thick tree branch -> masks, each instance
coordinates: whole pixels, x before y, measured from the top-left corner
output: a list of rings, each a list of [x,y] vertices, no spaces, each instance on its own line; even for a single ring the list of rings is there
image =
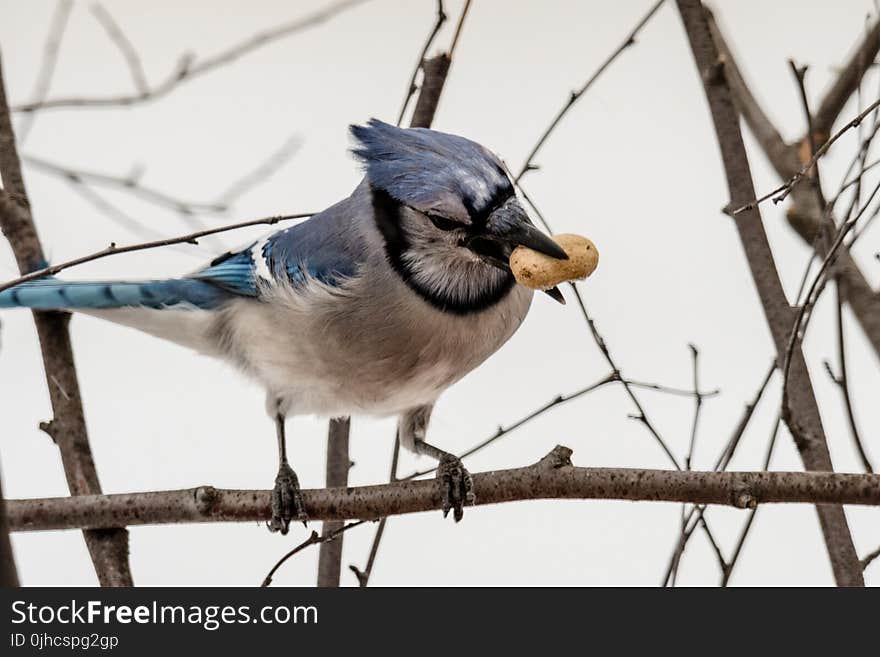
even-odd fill
[[[426,128],[431,126],[433,121],[451,61],[448,53],[443,53],[423,61],[423,79],[421,88],[409,127]]]
[[[439,0],[437,20],[421,52],[420,67],[423,71],[422,84],[410,124],[411,128],[430,128],[435,114],[459,37],[469,10],[471,0],[467,0],[458,21],[452,43],[448,53],[442,53],[430,59],[423,59],[446,18],[442,1]],[[387,523],[387,517],[381,518],[373,539],[367,561],[367,565],[363,571],[352,565],[348,567],[357,577],[360,587],[367,587]],[[397,477],[397,468],[400,446],[399,437],[396,436],[393,449],[390,481],[394,482]],[[398,118],[397,126],[401,123],[410,99],[416,90],[414,82],[418,71],[418,66],[410,82],[409,91]]]
[[[788,180],[797,174],[803,163],[798,153],[798,145],[785,143],[778,131],[769,119],[752,93],[721,31],[711,13],[707,11],[707,20],[723,66],[723,71],[738,109],[781,179]],[[850,307],[876,354],[880,359],[880,294],[876,293],[848,251],[844,249],[840,253],[835,264],[835,273],[839,279],[843,299]],[[792,191],[793,205],[787,213],[788,221],[808,247],[816,249],[820,257],[824,258],[827,254],[835,228],[835,220],[824,211],[825,202],[813,186],[796,186]],[[831,90],[847,88],[840,80],[846,78],[851,85],[854,81],[851,73],[854,65],[852,59]],[[871,30],[859,51],[863,52],[868,40],[875,38],[876,28]],[[829,108],[829,96],[821,105]],[[818,121],[814,118],[814,131]],[[855,66],[854,70],[862,70]]]
[[[738,66],[737,62],[719,27],[711,11],[707,9],[706,14],[711,33],[723,65],[723,70],[738,110],[781,178],[786,179],[793,177],[798,171],[802,163],[798,159],[796,149],[786,143],[755,97]]]
[[[814,117],[814,129],[820,143],[826,139],[831,133],[833,126],[852,94],[856,92],[864,75],[880,51],[880,21],[877,21],[866,33],[863,40],[859,43],[819,105]]]
[[[18,587],[20,585],[9,535],[10,532],[6,509],[6,503],[3,493],[2,482],[0,482],[0,588]]]
[[[723,63],[713,41],[702,3],[697,0],[678,0],[678,6],[709,105],[721,153],[731,200],[730,207],[738,207],[749,203],[755,196],[751,173],[740,129],[738,116],[723,70]],[[733,216],[770,331],[775,342],[779,364],[786,352],[794,316],[780,281],[758,207],[751,207]],[[789,392],[783,401],[784,419],[795,440],[805,466],[809,470],[831,472],[833,468],[819,411],[802,351],[799,346],[792,351]],[[859,586],[864,584],[862,572],[842,506],[818,505],[817,509],[836,582],[843,586]]]
[[[574,467],[569,460],[571,450],[560,445],[535,464],[520,468],[473,474],[477,506],[532,499],[594,499],[680,502],[751,508],[764,503],[804,503],[880,505],[880,475],[806,472],[713,472]],[[8,500],[7,505],[11,531],[28,531],[150,524],[265,521],[270,517],[270,490],[223,490],[205,486],[193,489],[52,499]],[[434,479],[347,488],[303,490],[303,500],[311,520],[342,520],[369,519],[441,509],[443,491]]]
[[[331,488],[343,488],[347,486],[350,466],[349,448],[350,426],[350,417],[330,419],[328,430],[326,474],[326,487]],[[343,523],[339,521],[324,521],[321,536],[325,539],[320,545],[317,584],[320,587],[339,587],[340,580],[343,540],[342,531]],[[330,535],[337,538],[329,540]]]
[[[54,417],[44,428],[58,446],[71,495],[100,494],[101,489],[90,448],[68,329],[69,315],[57,313],[36,313],[34,318],[39,339]],[[0,170],[6,198],[0,205],[0,227],[9,241],[21,272],[26,273],[44,265],[44,257],[31,214],[10,118],[2,72],[0,66]],[[107,586],[130,586],[132,581],[128,560],[128,532],[122,527],[83,532],[100,584]]]

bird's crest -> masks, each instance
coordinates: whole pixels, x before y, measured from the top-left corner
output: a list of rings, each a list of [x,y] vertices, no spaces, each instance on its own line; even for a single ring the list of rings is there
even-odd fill
[[[397,200],[424,212],[434,211],[465,221],[474,221],[496,208],[513,193],[512,185],[497,157],[481,145],[459,136],[422,128],[399,128],[372,118],[366,126],[352,125],[350,131],[359,144],[353,149],[354,155],[363,163],[371,186],[385,191]]]

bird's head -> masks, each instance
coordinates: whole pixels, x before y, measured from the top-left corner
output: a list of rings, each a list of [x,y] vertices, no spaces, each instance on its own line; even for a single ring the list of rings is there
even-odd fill
[[[534,226],[516,197],[513,185],[498,158],[479,144],[455,135],[419,128],[401,129],[374,119],[365,126],[352,126],[351,131],[359,145],[352,151],[363,162],[371,192],[376,223],[383,238],[389,262],[408,285],[435,306],[451,312],[468,313],[489,307],[505,296],[514,284],[508,260],[513,248],[522,245],[551,256],[565,259],[567,255],[556,243]]]

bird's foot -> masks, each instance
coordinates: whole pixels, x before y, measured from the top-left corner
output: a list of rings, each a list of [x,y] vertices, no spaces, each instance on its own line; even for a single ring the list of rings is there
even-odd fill
[[[453,512],[453,516],[456,522],[460,521],[463,516],[463,506],[475,504],[475,496],[473,482],[471,475],[465,468],[459,458],[451,454],[445,454],[439,461],[436,478],[441,487],[443,496],[443,514],[445,519],[451,509]]]
[[[279,532],[283,535],[288,534],[289,524],[292,519],[299,520],[305,525],[307,518],[303,503],[297,476],[287,463],[282,463],[277,474],[271,497],[271,505],[272,517],[267,526],[271,532]]]

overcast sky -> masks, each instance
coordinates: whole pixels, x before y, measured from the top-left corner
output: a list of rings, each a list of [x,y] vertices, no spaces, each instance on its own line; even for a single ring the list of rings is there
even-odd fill
[[[598,271],[581,289],[625,376],[682,387],[691,386],[690,341],[700,346],[702,385],[723,391],[705,403],[693,467],[710,469],[772,360],[772,344],[732,222],[718,211],[728,199],[710,118],[678,14],[669,2],[557,128],[524,184],[558,232],[578,232],[594,240],[602,257]],[[375,117],[394,122],[414,63],[433,19],[435,3],[373,0],[181,86],[162,100],[130,108],[41,112],[21,152],[81,168],[121,175],[143,166],[143,183],[187,199],[210,202],[293,135],[303,146],[280,170],[241,199],[227,217],[206,217],[210,223],[321,209],[349,194],[361,176],[350,155],[347,125]],[[192,487],[268,488],[277,466],[273,426],[264,413],[263,392],[230,368],[134,331],[78,316],[71,328],[95,460],[106,493]],[[437,512],[391,519],[372,578],[375,585],[448,584],[657,585],[677,538],[681,507],[670,504],[593,501],[539,501],[469,509],[458,526]],[[556,111],[620,42],[651,2],[511,2],[476,0],[465,24],[434,126],[478,140],[517,168]],[[608,370],[573,303],[563,308],[541,295],[520,331],[502,350],[440,398],[429,434],[432,443],[457,453],[549,400],[607,376]],[[723,3],[716,11],[760,100],[789,140],[803,134],[803,116],[786,58],[811,65],[806,82],[815,103],[862,30],[871,1],[744,1]],[[137,49],[149,80],[162,81],[185,50],[207,57],[256,32],[311,12],[327,3],[261,0],[201,2],[115,0],[105,3]],[[634,410],[622,389],[613,385],[544,415],[466,462],[472,471],[529,465],[559,443],[572,447],[577,465],[667,468],[671,465],[643,427],[626,416]],[[308,534],[299,526],[282,538],[255,524],[132,527],[131,560],[136,584],[258,584],[277,557]],[[0,445],[5,493],[10,498],[61,496],[68,493],[55,446],[36,426],[52,414],[30,314],[3,311],[0,356]],[[732,584],[833,584],[814,509],[801,505],[761,507]],[[145,236],[101,212],[63,181],[31,166],[25,170],[36,221],[49,258],[56,262]],[[94,96],[132,91],[128,69],[83,0],[73,8],[50,94]],[[55,1],[0,0],[0,45],[11,101],[30,99]],[[96,579],[79,531],[15,534],[13,541],[22,581],[27,585],[94,584]],[[839,396],[821,364],[835,357],[833,295],[825,295],[810,326],[806,348],[836,470],[859,471]],[[159,277],[190,271],[226,247],[246,242],[251,234],[240,232],[200,245],[111,258],[70,271],[69,278]],[[849,375],[860,425],[875,463],[880,462],[880,364],[848,314]],[[386,481],[395,420],[353,419],[351,484]],[[323,484],[326,421],[298,417],[289,423],[291,460],[305,488]],[[795,292],[809,253],[784,220],[785,205],[764,204],[763,218],[788,293]],[[642,392],[648,415],[679,456],[687,452],[693,400]],[[778,407],[779,384],[775,380],[730,467],[759,469]],[[179,216],[119,192],[99,191],[149,231],[171,236],[188,230]],[[716,585],[719,577],[712,547],[698,534],[685,554],[679,582]],[[860,556],[880,545],[880,509],[846,509]],[[746,514],[738,510],[712,508],[706,515],[729,557]],[[278,586],[314,583],[318,551],[300,554],[274,577]],[[855,256],[875,288],[880,285],[879,228],[862,237]],[[822,165],[826,186],[835,190],[857,140],[848,134]],[[363,567],[374,529],[368,525],[346,533],[344,563]],[[757,189],[767,191],[779,182],[747,134]],[[802,469],[792,439],[782,430],[772,468]],[[0,271],[4,280],[16,274],[9,246],[0,240]],[[432,464],[404,453],[401,474]],[[453,19],[439,36],[437,50],[451,43]],[[880,584],[880,564],[866,572],[867,583]],[[873,75],[865,86],[867,102],[877,93]],[[462,3],[448,2],[448,13],[456,18]],[[346,568],[342,583],[357,584]]]

